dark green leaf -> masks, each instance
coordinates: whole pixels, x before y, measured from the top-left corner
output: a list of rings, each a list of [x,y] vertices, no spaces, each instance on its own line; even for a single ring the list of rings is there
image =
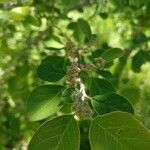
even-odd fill
[[[101,57],[102,53],[106,52],[105,51],[105,49],[98,49],[92,52],[92,57],[91,55],[92,58]]]
[[[89,80],[88,78],[88,82],[87,86],[89,87],[87,87],[89,91],[89,95],[92,96],[99,95],[111,92],[115,92],[115,90],[111,83],[104,79],[94,78],[90,78]]]
[[[81,18],[79,18],[78,21],[78,27],[85,35],[89,40],[92,34],[91,29],[88,23],[88,22]]]
[[[70,0],[72,1],[68,0],[61,0],[63,4],[63,5],[68,6],[74,6],[75,5],[76,6],[79,2],[79,0]]]
[[[115,93],[107,93],[109,94],[99,95],[92,98],[91,103],[96,111],[97,111],[98,114],[102,114],[109,113],[115,111],[121,111],[128,112],[132,114],[134,113],[133,107],[132,106],[128,100],[122,96]]]
[[[147,130],[143,127],[141,123],[133,117],[134,116],[130,114],[125,112],[115,112],[101,116],[96,117],[93,121],[90,128],[90,138],[91,150],[148,150],[150,147],[150,135]]]
[[[67,150],[79,150],[80,141],[80,137],[79,128],[77,123],[74,119],[73,116],[67,115],[66,116],[62,116],[55,118],[52,120],[45,122],[37,131],[34,135],[29,144],[28,150]]]
[[[102,53],[101,57],[107,61],[112,61],[114,59],[121,57],[123,55],[123,51],[121,49],[117,48],[112,48],[110,49],[109,49],[103,53]]]
[[[110,71],[106,70],[98,70],[97,73],[101,75],[103,77],[107,79],[113,78],[113,76]]]
[[[71,114],[72,113],[72,109],[73,103],[69,103],[63,102],[63,106],[61,107],[60,112],[64,114]]]
[[[132,68],[135,72],[139,72],[141,69],[141,67],[145,62],[150,61],[150,52],[148,51],[143,51],[141,50],[137,52],[134,56],[132,62]]]
[[[66,87],[62,93],[62,98],[65,103],[73,103],[74,98],[73,100],[73,98],[75,90],[75,88],[71,87],[67,87],[67,89]]]
[[[50,50],[58,51],[64,49],[64,47],[59,48],[53,47],[45,47],[45,49]]]
[[[91,120],[81,120],[79,121],[80,133],[81,139],[80,146],[80,150],[90,150],[90,145],[88,136],[89,132],[89,128],[91,124]]]
[[[85,40],[85,34],[81,31],[79,27],[77,26],[74,30],[73,35],[76,40],[81,44],[83,44]]]
[[[67,28],[73,30],[76,28],[77,28],[77,22],[72,22],[68,24]]]
[[[112,0],[112,4],[113,2],[114,6],[115,4],[118,9],[121,9],[129,5],[129,0],[122,0],[124,1],[116,0]]]
[[[108,18],[108,13],[102,12],[99,14],[101,17],[101,18],[106,19]]]
[[[69,61],[63,57],[57,56],[48,56],[47,58],[43,60],[38,68],[37,73],[39,77],[43,80],[53,82],[57,81],[64,77],[66,75],[65,68],[68,64],[69,66]]]
[[[140,32],[141,33],[136,33],[133,38],[133,45],[135,46],[139,46],[146,42],[147,40],[147,38],[145,34]]]
[[[41,24],[38,18],[34,17],[35,16],[28,15],[27,17],[26,15],[25,22],[26,24],[30,24],[34,26],[40,27]]]
[[[40,120],[46,118],[51,115],[57,112],[60,108],[59,104],[61,101],[61,94],[63,87],[64,86],[54,85],[43,85],[45,86],[40,86],[36,88],[36,89],[32,91],[28,99],[27,108],[27,115],[31,121],[35,121]]]

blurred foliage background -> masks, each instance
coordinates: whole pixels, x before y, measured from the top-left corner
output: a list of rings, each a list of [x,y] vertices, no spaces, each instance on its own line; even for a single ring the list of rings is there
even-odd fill
[[[29,141],[40,122],[31,123],[26,116],[26,100],[31,90],[37,85],[44,83],[36,76],[36,68],[44,57],[50,54],[56,54],[61,52],[66,42],[64,36],[70,37],[74,39],[78,45],[84,47],[85,43],[83,41],[84,36],[78,29],[75,23],[78,18],[83,18],[89,23],[93,33],[96,34],[95,49],[104,49],[107,47],[118,47],[124,50],[124,56],[109,66],[110,72],[101,72],[101,75],[110,80],[116,88],[116,90],[124,96],[130,99],[134,107],[137,114],[137,118],[141,120],[146,127],[150,129],[150,56],[150,1],[148,0],[67,0],[0,0],[0,150],[9,150],[13,149],[22,150],[26,149]]]

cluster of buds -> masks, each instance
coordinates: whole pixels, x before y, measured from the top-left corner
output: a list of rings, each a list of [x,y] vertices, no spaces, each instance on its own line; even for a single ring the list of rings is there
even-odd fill
[[[95,70],[95,66],[92,64],[85,64],[84,69],[86,72],[90,73],[94,71]]]
[[[68,83],[69,81],[70,86],[74,87],[75,86],[79,83],[80,79],[79,81],[79,74],[81,70],[75,62],[73,65],[72,63],[72,65],[67,67]]]
[[[90,63],[84,64],[85,65],[81,64],[80,65],[81,70],[83,70],[87,72],[87,73],[91,73],[97,69],[103,69],[105,67],[105,63],[106,63],[104,59],[100,57],[94,59],[94,64]]]
[[[95,65],[97,69],[103,69],[105,67],[105,63],[106,63],[104,59],[100,57],[94,59]]]
[[[68,40],[66,43],[65,47],[67,56],[73,58],[74,58],[78,57],[79,53],[78,55],[78,51],[76,47],[73,42],[69,39]]]
[[[80,92],[76,94],[75,97],[75,102],[73,106],[72,105],[72,110],[76,116],[80,117],[78,118],[90,119],[91,118],[93,113],[87,101],[83,101],[82,98],[83,95],[82,92]]]

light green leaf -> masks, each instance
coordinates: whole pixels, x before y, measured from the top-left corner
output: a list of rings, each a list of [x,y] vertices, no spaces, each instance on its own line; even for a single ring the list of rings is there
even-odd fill
[[[95,96],[92,98],[91,103],[95,109],[98,113],[98,114],[102,114],[109,113],[113,111],[121,111],[128,112],[132,114],[134,113],[134,112],[133,108],[131,104],[127,99],[122,96],[115,93],[109,93],[107,94]]]
[[[112,48],[107,50],[103,53],[102,53],[101,57],[107,61],[112,61],[114,59],[121,57],[123,55],[123,51],[121,49],[117,48]]]
[[[79,128],[77,123],[74,119],[73,116],[67,115],[66,116],[62,116],[55,118],[52,120],[45,122],[37,131],[34,135],[29,144],[28,150],[67,150],[79,150],[80,141],[80,137]]]
[[[59,80],[65,76],[66,75],[65,68],[69,63],[69,61],[63,57],[57,56],[49,56],[43,60],[37,70],[37,74],[41,79],[46,81],[55,82]]]
[[[64,86],[56,85],[43,85],[45,86],[40,86],[36,88],[36,89],[32,91],[28,99],[27,108],[27,115],[31,121],[35,121],[40,120],[46,118],[51,115],[57,112],[60,108],[59,104],[61,101],[61,94],[63,87]]]
[[[87,87],[89,91],[89,95],[92,96],[104,94],[112,92],[115,92],[115,90],[111,83],[104,79],[94,78],[90,78],[88,79],[88,83]]]
[[[89,40],[92,34],[90,26],[88,23],[88,22],[81,18],[79,18],[77,24],[78,22],[78,27],[85,35]]]
[[[139,121],[134,118],[134,116],[128,113],[124,112],[115,112],[101,116],[96,117],[93,121],[90,128],[90,138],[91,150],[148,150],[150,147],[150,135],[148,132],[142,125]]]

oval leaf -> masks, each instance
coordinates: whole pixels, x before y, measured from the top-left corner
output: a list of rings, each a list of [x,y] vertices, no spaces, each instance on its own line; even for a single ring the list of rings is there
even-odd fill
[[[121,49],[117,48],[112,48],[107,50],[103,53],[102,53],[101,57],[107,61],[112,61],[114,59],[121,57],[123,55],[123,51]]]
[[[87,80],[89,81],[87,87],[88,85],[89,95],[92,96],[99,95],[108,93],[113,92],[115,92],[115,90],[113,86],[112,87],[111,83],[104,79],[95,78],[91,78]]]
[[[105,115],[96,117],[93,121],[90,128],[90,138],[91,150],[138,150],[148,150],[150,147],[150,135],[146,129],[139,123],[139,121],[134,118],[133,115],[130,114],[125,112],[115,112]]]
[[[47,58],[43,60],[38,68],[37,73],[37,74],[39,77],[40,78],[43,80],[51,82],[55,82],[59,80],[65,76],[66,75],[65,68],[68,64],[69,66],[69,61],[64,58],[65,57],[55,56],[48,56]]]
[[[141,68],[142,65],[148,61],[150,61],[150,51],[145,51],[141,50],[137,52],[133,57],[132,63],[132,67],[133,71],[138,72],[140,72]]]
[[[132,114],[134,113],[133,107],[132,106],[128,100],[122,96],[115,93],[108,93],[110,94],[101,95],[93,97],[91,101],[92,106],[94,107],[98,114],[102,114],[109,113],[115,111],[121,111],[128,112]]]
[[[89,26],[88,22],[81,18],[79,18],[77,24],[78,22],[78,27],[85,35],[89,40],[91,36],[92,35],[90,26]]]
[[[65,116],[63,116],[55,118],[52,120],[45,122],[37,131],[34,135],[29,144],[28,150],[67,150],[79,150],[80,140],[79,128],[77,123],[74,119],[73,116],[67,115]]]
[[[63,87],[64,86],[54,85],[43,85],[45,86],[40,86],[36,88],[36,89],[32,91],[28,99],[27,108],[27,115],[31,121],[35,121],[43,119],[57,112],[60,108],[59,104],[61,101],[61,94]]]

